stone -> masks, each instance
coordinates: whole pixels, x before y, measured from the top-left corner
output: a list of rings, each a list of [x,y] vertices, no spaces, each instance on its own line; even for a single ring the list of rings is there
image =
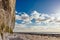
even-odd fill
[[[16,2],[16,0],[0,0],[0,33],[2,33],[4,38],[3,38],[5,40],[5,37],[6,35],[4,35],[4,33],[9,31],[10,32],[9,29],[6,28],[6,27],[11,28],[12,31],[11,32],[12,32],[15,25],[15,2]],[[0,39],[2,39],[0,38]],[[6,29],[5,29],[6,28]],[[4,30],[5,30],[5,31]],[[8,30],[8,31],[7,31]]]
[[[1,20],[0,27],[4,21],[5,25],[10,26],[8,27],[14,28],[15,24],[15,4],[16,0],[0,0],[0,22]]]

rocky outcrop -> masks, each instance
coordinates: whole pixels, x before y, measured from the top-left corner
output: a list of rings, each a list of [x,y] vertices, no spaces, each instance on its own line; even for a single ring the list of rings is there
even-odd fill
[[[17,0],[0,0],[0,26],[4,23],[6,25],[12,28],[14,28],[15,22],[15,1]]]

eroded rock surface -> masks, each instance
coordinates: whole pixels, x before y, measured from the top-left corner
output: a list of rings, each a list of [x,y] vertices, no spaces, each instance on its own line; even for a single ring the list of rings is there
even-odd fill
[[[5,25],[10,26],[8,27],[14,28],[15,24],[15,1],[17,0],[0,0],[0,27],[3,23],[4,21]]]

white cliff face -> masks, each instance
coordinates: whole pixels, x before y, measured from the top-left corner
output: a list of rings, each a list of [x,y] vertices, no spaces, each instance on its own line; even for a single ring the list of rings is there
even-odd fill
[[[15,1],[17,0],[0,0],[0,27],[4,22],[5,24],[6,25],[10,27],[13,28],[15,24]]]

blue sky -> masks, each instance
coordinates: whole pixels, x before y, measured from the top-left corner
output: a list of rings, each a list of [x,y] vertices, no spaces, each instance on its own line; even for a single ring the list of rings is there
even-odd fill
[[[54,9],[55,11],[58,6],[60,7],[60,0],[16,0],[16,10],[19,12],[25,12],[29,14],[33,11],[35,10],[42,13],[50,13],[54,12]]]
[[[54,24],[53,25],[55,24],[56,27],[58,25],[59,27],[60,23],[59,20],[60,22],[60,0],[16,0],[16,24],[19,24],[20,26],[24,24],[26,27],[37,26],[38,25],[39,26],[43,26],[41,25],[49,27],[47,26],[49,25],[50,28],[50,25]]]

